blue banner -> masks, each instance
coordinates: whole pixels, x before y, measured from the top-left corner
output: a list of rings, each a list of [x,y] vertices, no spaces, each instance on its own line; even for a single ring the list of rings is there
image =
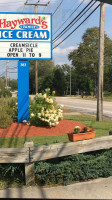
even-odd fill
[[[11,39],[15,40],[13,39],[19,40],[17,39],[22,40],[40,40],[44,41],[49,39],[49,31],[47,30],[19,30],[21,29],[17,30],[12,30],[14,31],[7,29],[2,29],[4,30],[0,30],[0,40],[3,39],[8,40],[10,39],[13,40]]]
[[[18,64],[18,122],[22,123],[24,121],[22,120],[27,120],[28,122],[29,118],[29,61],[19,61]]]

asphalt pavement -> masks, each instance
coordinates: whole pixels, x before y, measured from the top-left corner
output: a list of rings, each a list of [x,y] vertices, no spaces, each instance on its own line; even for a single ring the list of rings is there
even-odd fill
[[[56,97],[56,100],[59,105],[62,104],[63,104],[65,108],[70,110],[72,112],[76,112],[88,114],[96,116],[97,108],[97,101],[92,100],[88,100],[80,99],[72,97]],[[112,117],[112,102],[110,102],[104,101],[103,104],[103,116],[104,118],[108,118],[111,119]]]
[[[0,198],[21,198],[26,198],[30,199],[34,198],[39,199],[112,199],[112,176],[108,178],[101,178],[84,182],[75,183],[67,186],[46,187],[33,186],[20,188],[9,188],[4,190],[0,190]]]

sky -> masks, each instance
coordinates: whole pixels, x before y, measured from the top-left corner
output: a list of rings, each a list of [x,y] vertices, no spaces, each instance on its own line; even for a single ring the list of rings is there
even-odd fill
[[[53,14],[53,39],[78,15],[81,11],[91,0],[84,0],[80,7],[79,4],[83,1],[82,0],[64,0],[59,8],[56,13],[55,10],[58,7],[62,0],[40,0],[40,4],[46,3],[50,1],[49,6],[45,7],[38,7],[38,12],[47,13],[53,13],[55,12],[55,14]],[[64,65],[62,64],[67,64],[71,65],[71,63],[68,59],[68,54],[75,49],[77,49],[81,41],[82,43],[82,37],[87,28],[91,28],[95,26],[99,27],[100,12],[100,8],[98,8],[72,35],[56,48],[53,51],[53,60],[55,64]],[[34,13],[34,6],[26,6],[23,4],[27,1],[25,0],[0,0],[0,12],[30,12]],[[112,5],[106,5],[105,12],[105,32],[112,40]],[[99,3],[98,1],[75,25],[71,27],[71,29],[55,42],[53,44],[53,48],[57,45],[74,29],[88,16]],[[17,68],[18,62],[16,61],[10,60],[12,61],[9,61],[8,65],[10,69],[9,70],[8,77],[12,79],[17,79]],[[1,60],[0,63],[0,75],[6,71],[6,67],[7,61],[5,60]],[[35,3],[38,1],[36,0],[28,0],[27,4],[28,3]],[[71,17],[69,17],[78,6],[79,6],[79,7],[74,13]]]

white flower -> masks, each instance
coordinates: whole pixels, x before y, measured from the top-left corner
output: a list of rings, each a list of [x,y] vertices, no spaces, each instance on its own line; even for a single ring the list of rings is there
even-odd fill
[[[52,123],[52,126],[55,126],[55,123]]]
[[[47,94],[46,93],[42,96],[45,98],[47,98]]]
[[[76,126],[73,128],[79,128],[80,130],[80,126]]]
[[[60,107],[63,108],[65,106],[61,104]]]
[[[38,113],[38,117],[42,116],[41,115],[41,113]]]
[[[42,111],[41,110],[41,115],[44,116],[44,112]]]
[[[34,117],[34,113],[31,113],[31,117]]]
[[[23,120],[23,123],[27,123],[27,120]]]
[[[50,103],[52,104],[53,103],[53,99],[50,99]]]
[[[53,123],[49,122],[49,125],[52,126],[52,124]]]
[[[46,110],[46,114],[50,113],[48,112],[50,111]]]
[[[53,102],[53,100],[48,98],[46,98],[46,102],[52,104]]]

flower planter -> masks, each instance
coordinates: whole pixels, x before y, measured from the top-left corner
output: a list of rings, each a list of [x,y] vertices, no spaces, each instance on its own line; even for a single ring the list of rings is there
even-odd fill
[[[95,132],[97,131],[91,131],[84,133],[80,133],[76,134],[72,133],[68,134],[68,136],[69,140],[73,142],[78,141],[90,139],[93,139],[95,136]]]

